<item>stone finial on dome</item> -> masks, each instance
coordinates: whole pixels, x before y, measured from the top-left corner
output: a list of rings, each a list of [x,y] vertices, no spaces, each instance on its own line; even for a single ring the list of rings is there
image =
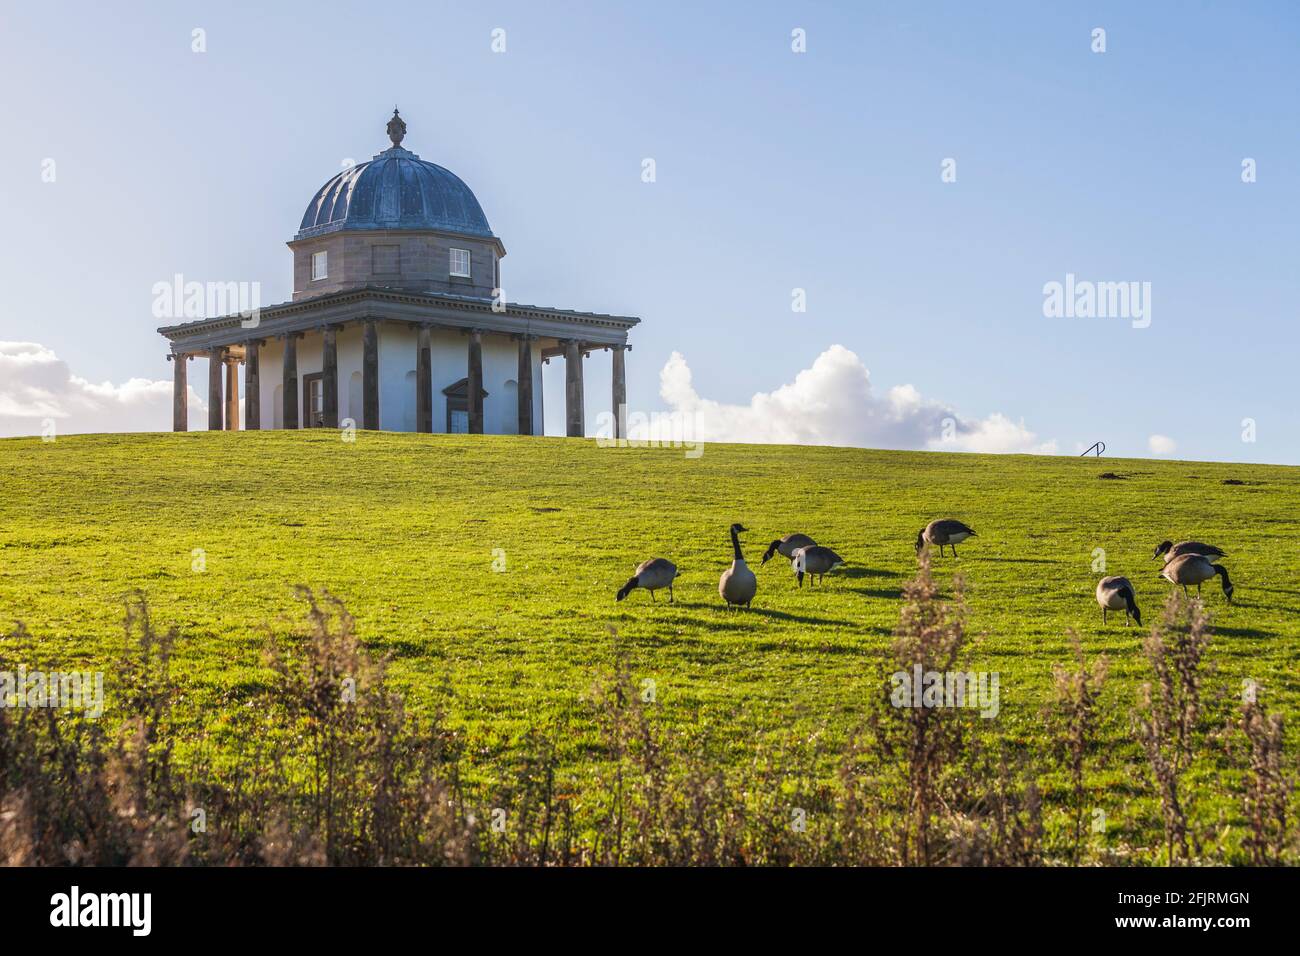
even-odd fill
[[[447,169],[424,160],[401,145],[408,126],[395,108],[386,129],[394,145],[377,153],[370,160],[350,166],[334,175],[315,193],[303,216],[295,241],[341,231],[366,231],[387,230],[448,232],[459,235],[495,239],[481,206],[467,185]]]
[[[389,121],[386,128],[389,137],[392,142],[394,147],[400,147],[407,129],[406,123],[400,116],[397,108],[395,106],[393,116]]]

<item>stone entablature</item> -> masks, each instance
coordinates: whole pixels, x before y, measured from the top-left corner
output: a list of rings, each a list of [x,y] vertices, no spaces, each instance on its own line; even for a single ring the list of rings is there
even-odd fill
[[[587,349],[627,344],[628,331],[641,321],[635,317],[596,313],[586,313],[529,305],[506,303],[503,311],[496,311],[490,299],[403,292],[380,288],[368,287],[262,308],[256,326],[237,314],[158,328],[159,333],[171,341],[173,353],[202,351],[216,345],[234,345],[253,337],[314,330],[323,325],[371,319],[433,325],[466,330],[476,328],[511,335],[525,333],[561,341],[573,338],[586,344]]]

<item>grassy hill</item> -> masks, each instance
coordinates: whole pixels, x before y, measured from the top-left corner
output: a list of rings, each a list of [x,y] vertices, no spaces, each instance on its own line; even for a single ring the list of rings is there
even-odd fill
[[[1255,680],[1271,708],[1294,718],[1300,703],[1300,469],[1167,461],[932,454],[825,448],[711,445],[694,460],[678,450],[600,448],[588,441],[358,433],[353,444],[325,431],[74,437],[0,442],[0,627],[24,622],[28,635],[4,639],[4,657],[62,669],[106,666],[122,650],[122,596],[142,589],[160,626],[178,626],[179,720],[221,746],[237,746],[231,715],[267,684],[261,650],[268,634],[299,630],[303,615],[293,584],[328,590],[346,602],[367,645],[391,657],[390,673],[415,709],[442,707],[473,745],[483,775],[533,727],[558,729],[563,765],[578,768],[590,761],[596,736],[582,697],[612,662],[615,627],[637,681],[654,680],[657,717],[670,726],[707,726],[738,766],[767,738],[814,740],[830,750],[846,741],[879,691],[903,583],[915,573],[914,539],[931,517],[957,516],[980,534],[934,565],[945,585],[955,567],[965,574],[976,669],[1000,673],[1002,732],[1025,753],[1041,757],[1051,749],[1042,714],[1051,698],[1052,664],[1070,660],[1069,629],[1077,629],[1088,655],[1107,654],[1112,672],[1103,694],[1102,749],[1090,786],[1115,825],[1113,840],[1147,846],[1159,814],[1127,716],[1148,667],[1138,653],[1141,632],[1113,616],[1104,628],[1094,598],[1096,549],[1104,549],[1107,572],[1132,578],[1145,616],[1156,619],[1170,586],[1158,579],[1152,548],[1164,538],[1209,540],[1227,550],[1238,602],[1229,608],[1215,581],[1204,590],[1214,621],[1211,723],[1227,724],[1243,679]],[[727,612],[717,594],[718,575],[731,561],[727,529],[734,520],[747,525],[746,553],[755,567],[767,542],[791,530],[809,533],[850,562],[821,588],[797,589],[787,561],[763,566],[752,611]],[[639,591],[620,604],[613,594],[642,559],[670,557],[682,569],[673,606]],[[1200,819],[1232,818],[1236,805],[1225,791],[1200,802]],[[1197,779],[1212,781],[1219,772],[1212,758],[1197,766]]]

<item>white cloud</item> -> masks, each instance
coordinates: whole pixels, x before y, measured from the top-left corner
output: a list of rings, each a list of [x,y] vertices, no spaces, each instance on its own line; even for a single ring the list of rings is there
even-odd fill
[[[1176,451],[1177,447],[1175,440],[1167,436],[1158,434],[1154,434],[1148,437],[1148,447],[1152,454],[1157,455],[1171,455]]]
[[[947,404],[923,397],[912,385],[895,386],[879,396],[873,390],[869,371],[854,352],[834,344],[790,382],[770,392],[755,394],[748,405],[729,405],[701,397],[695,390],[690,369],[681,353],[674,352],[662,370],[660,394],[671,410],[668,417],[653,417],[646,423],[629,422],[630,438],[666,440],[673,437],[701,441],[799,444],[989,452],[1056,453],[1056,441],[1042,442],[1024,424],[997,413],[982,419],[962,418]]]
[[[172,382],[133,378],[118,386],[110,382],[95,384],[73,374],[67,364],[46,346],[28,342],[0,342],[0,437],[43,434],[47,421],[53,423],[56,434],[170,430],[172,425]],[[190,428],[201,427],[206,420],[206,406],[192,386],[189,390]]]
[[[653,416],[647,424],[630,423],[631,438],[685,438],[695,441],[778,443],[989,452],[1056,453],[1056,442],[1042,442],[1020,422],[997,412],[983,419],[962,418],[948,404],[925,398],[911,385],[896,386],[879,396],[873,390],[869,371],[854,352],[834,344],[790,382],[772,391],[755,394],[748,405],[730,405],[703,398],[696,392],[685,357],[675,351],[661,371],[661,396],[671,409],[668,416]],[[50,420],[58,434],[135,431],[163,431],[171,429],[172,382],[133,378],[121,384],[90,382],[75,375],[51,349],[36,343],[0,342],[0,436],[39,435]],[[192,385],[189,390],[190,429],[206,428],[206,405]],[[1173,450],[1173,441],[1152,435],[1152,452],[1167,453],[1155,447],[1158,438]]]

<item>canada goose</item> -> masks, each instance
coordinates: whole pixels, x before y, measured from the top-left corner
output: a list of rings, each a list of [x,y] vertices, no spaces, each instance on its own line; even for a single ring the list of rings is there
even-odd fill
[[[1201,591],[1201,584],[1217,575],[1221,577],[1221,585],[1229,604],[1231,604],[1235,588],[1231,582],[1227,569],[1220,564],[1212,563],[1209,558],[1198,554],[1186,554],[1169,561],[1160,572],[1160,576],[1172,583],[1182,586],[1186,593],[1188,585],[1195,584],[1200,595]]]
[[[1200,555],[1212,559],[1227,557],[1226,553],[1217,547],[1200,542],[1192,541],[1186,541],[1175,544],[1167,540],[1159,544],[1156,548],[1152,559],[1163,555],[1165,564],[1178,557],[1189,554]]]
[[[738,534],[747,530],[737,522],[730,526],[730,534],[733,547],[733,563],[720,577],[718,590],[729,608],[734,605],[748,607],[756,592],[757,582],[755,574],[747,565],[743,557],[739,541]]]
[[[1105,624],[1108,610],[1125,610],[1127,627],[1130,615],[1141,626],[1141,616],[1131,583],[1125,576],[1109,576],[1101,579],[1096,588],[1096,599],[1103,611],[1103,622]]]
[[[816,546],[816,542],[810,536],[800,533],[791,533],[780,539],[772,541],[761,560],[760,565],[766,564],[778,551],[783,557],[793,560],[795,550],[802,547]]]
[[[941,557],[944,545],[951,546],[954,558],[956,557],[955,544],[977,535],[974,531],[963,523],[954,519],[938,519],[929,523],[918,535],[916,543],[916,549],[919,553],[925,544],[939,544]]]
[[[824,578],[825,573],[841,566],[845,562],[830,548],[812,545],[798,548],[793,552],[792,565],[801,588],[805,573],[809,574],[811,588],[820,576]]]
[[[636,588],[646,589],[655,601],[654,592],[667,586],[670,596],[670,603],[674,603],[673,582],[678,573],[675,564],[661,557],[645,561],[637,567],[634,576],[617,592],[616,601],[622,601]]]

